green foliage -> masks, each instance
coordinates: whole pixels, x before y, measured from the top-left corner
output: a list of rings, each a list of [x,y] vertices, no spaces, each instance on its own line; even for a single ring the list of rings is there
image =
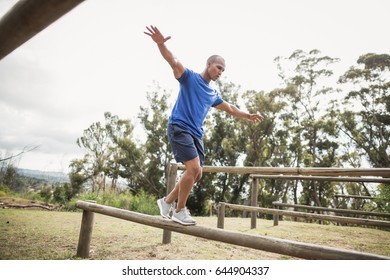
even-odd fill
[[[388,184],[380,184],[378,187],[378,194],[375,200],[376,204],[380,207],[378,207],[380,212],[390,213],[390,185]]]
[[[41,201],[43,200],[40,194],[35,192],[28,192],[30,193],[17,194],[13,194],[13,196],[18,197],[20,196],[21,197],[25,199],[28,199],[32,201]]]
[[[95,198],[97,203],[114,207],[119,208],[128,208],[128,206],[127,206],[129,202],[131,197],[128,193],[118,194],[114,192],[106,192],[101,194]]]
[[[340,60],[322,55],[320,51],[314,50],[307,52],[296,50],[288,58],[278,57],[275,60],[279,71],[279,75],[285,86],[274,90],[269,95],[279,102],[279,110],[274,112],[276,134],[271,132],[272,137],[270,142],[277,143],[274,151],[282,154],[282,156],[271,155],[273,166],[310,167],[330,167],[339,165],[338,146],[338,136],[337,123],[328,115],[326,110],[328,106],[327,102],[337,90],[325,84],[332,78],[333,72],[330,66]],[[307,203],[312,203],[323,206],[328,204],[324,198],[328,188],[314,182],[296,182],[279,182],[276,188],[272,188],[272,192],[284,200],[290,190],[294,203],[298,203],[299,198]],[[297,192],[302,187],[302,194]]]
[[[40,197],[46,202],[49,202],[51,200],[52,196],[52,188],[48,186],[46,186],[42,188],[39,193]]]
[[[156,203],[157,198],[155,196],[147,194],[144,190],[141,190],[136,196],[132,196],[131,200],[130,201],[130,210],[146,214],[153,215],[158,215],[159,211],[158,207]]]
[[[63,205],[66,204],[69,199],[67,193],[68,193],[68,189],[64,186],[60,186],[60,187],[55,188],[53,192],[53,198],[55,202]]]
[[[113,207],[129,210],[146,214],[153,215],[158,215],[159,213],[158,207],[156,203],[157,198],[154,196],[147,193],[142,189],[137,195],[132,194],[128,191],[118,193],[114,191],[108,191],[104,193],[96,194],[98,193],[86,193],[80,194],[77,198],[73,198],[66,206],[66,209],[69,210],[75,211],[77,207],[75,207],[77,200],[90,201],[95,201],[96,203]]]
[[[70,177],[73,191],[73,195],[79,191],[83,183],[90,182],[92,192],[105,191],[108,176],[111,180],[111,188],[116,189],[119,177],[127,180],[129,186],[138,186],[142,178],[142,154],[132,139],[132,132],[134,128],[130,120],[122,119],[108,112],[105,113],[105,124],[98,122],[94,123],[88,128],[84,132],[83,136],[77,139],[77,144],[87,151],[83,159],[75,159],[70,163],[71,171]]]
[[[165,90],[160,93],[161,89],[157,84],[155,90],[147,93],[147,98],[148,102],[147,106],[141,106],[138,117],[146,133],[146,140],[141,147],[146,163],[142,171],[143,179],[142,185],[145,190],[150,193],[159,196],[163,196],[166,192],[165,188],[166,184],[165,180],[167,172],[167,166],[173,157],[170,147],[166,131],[168,120],[168,113],[169,105],[168,101],[170,96]]]
[[[390,72],[390,56],[385,54],[379,55],[370,53],[362,56],[357,61],[360,66],[353,66],[339,79],[341,83],[345,84],[353,88],[344,96],[344,102],[338,112],[341,131],[351,140],[348,144],[353,146],[359,153],[361,157],[365,157],[373,167],[390,167],[390,84],[389,80]]]
[[[9,187],[3,184],[1,184],[0,187],[0,191],[5,194],[9,193],[10,191]]]

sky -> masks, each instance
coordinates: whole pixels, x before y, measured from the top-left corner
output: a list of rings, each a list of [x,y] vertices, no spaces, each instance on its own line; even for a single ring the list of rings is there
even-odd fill
[[[222,78],[241,87],[242,93],[246,90],[268,91],[280,86],[274,58],[278,56],[289,57],[297,48],[306,51],[317,49],[324,55],[341,59],[335,68],[335,75],[339,76],[355,64],[359,56],[366,53],[390,53],[390,0],[329,0],[325,1],[307,0],[275,0],[271,1],[255,0],[201,0],[195,1],[173,0],[145,0],[139,1],[117,0],[88,0],[78,6],[0,61],[0,157],[18,154],[25,148],[39,146],[34,150],[25,154],[16,161],[17,167],[37,170],[67,172],[70,160],[83,157],[84,152],[75,142],[92,123],[104,120],[104,111],[125,119],[131,119],[135,125],[135,137],[142,140],[142,128],[138,122],[139,107],[146,104],[146,93],[155,89],[155,82],[176,97],[178,85],[168,65],[163,59],[153,41],[143,33],[148,25],[156,25],[165,36],[173,37],[167,43],[168,48],[178,57],[185,66],[199,72],[203,70],[208,57],[214,53],[225,57],[226,68]],[[0,0],[0,17],[15,4],[17,0]]]

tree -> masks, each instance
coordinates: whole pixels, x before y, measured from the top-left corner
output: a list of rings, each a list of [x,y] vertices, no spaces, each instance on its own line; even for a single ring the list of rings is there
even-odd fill
[[[79,147],[85,148],[87,152],[84,156],[83,162],[85,165],[84,171],[86,172],[85,176],[92,181],[92,192],[96,192],[100,190],[105,190],[106,179],[105,168],[107,161],[109,157],[108,142],[108,136],[104,126],[99,122],[95,122],[88,128],[84,130],[83,136],[77,139],[77,143]]]
[[[80,193],[83,188],[84,183],[88,180],[87,170],[85,170],[86,167],[85,162],[86,164],[85,159],[76,159],[72,160],[69,166],[70,168],[69,176],[70,180],[70,187],[72,190],[73,197],[74,196],[79,193]]]
[[[168,165],[173,158],[166,131],[168,122],[168,110],[170,106],[168,101],[171,95],[164,90],[161,94],[161,88],[157,85],[154,91],[147,93],[148,106],[140,106],[140,112],[138,116],[146,132],[146,140],[141,149],[143,150],[145,158],[145,164],[143,172],[144,176],[144,183],[143,188],[149,193],[159,196],[163,196],[166,192],[166,180],[168,172]]]
[[[383,212],[388,213],[390,212],[390,185],[388,184],[380,184],[378,187],[378,194],[376,199],[375,200],[376,203],[379,207],[379,211]]]
[[[20,185],[18,184],[17,183],[17,172],[16,167],[15,167],[11,164],[9,165],[8,165],[3,175],[2,174],[2,179],[0,183],[2,186],[3,184],[9,187],[12,191],[16,191],[17,192],[22,190]]]
[[[333,72],[328,66],[339,61],[337,59],[326,56],[322,56],[319,50],[313,50],[308,53],[301,50],[297,50],[288,58],[277,57],[275,61],[279,70],[279,75],[285,84],[285,88],[278,89],[280,96],[285,103],[284,112],[282,117],[284,128],[289,132],[287,140],[288,148],[291,158],[290,163],[297,167],[323,167],[334,166],[338,164],[336,153],[338,147],[337,140],[337,131],[334,120],[324,118],[326,111],[320,108],[328,108],[329,96],[336,91],[331,87],[327,86],[326,79],[332,76]],[[308,204],[313,200],[318,206],[327,205],[327,192],[328,188],[323,183],[319,184],[313,182],[302,182],[304,200]],[[293,195],[295,203],[297,203],[297,198],[298,182],[296,182],[293,188]]]
[[[108,146],[108,159],[105,168],[105,172],[111,180],[111,189],[116,191],[119,177],[128,179],[132,183],[128,184],[134,186],[134,175],[139,174],[142,170],[142,161],[137,160],[142,156],[138,152],[135,144],[132,139],[133,135],[134,125],[127,119],[121,119],[117,116],[107,112],[105,114],[105,129],[109,139]]]
[[[360,155],[365,157],[373,167],[390,167],[390,82],[389,78],[390,74],[390,55],[384,54],[379,55],[371,53],[360,56],[357,62],[360,66],[353,66],[338,80],[343,84],[348,85],[350,89],[343,100],[343,108],[339,111],[340,119],[340,128],[344,134],[350,139],[350,143]]]
[[[288,133],[281,124],[280,120],[283,116],[281,114],[282,110],[286,105],[279,97],[278,93],[273,91],[269,93],[249,91],[244,94],[246,107],[249,111],[256,112],[260,112],[266,117],[261,123],[245,124],[242,129],[243,134],[241,146],[246,156],[245,155],[244,166],[288,166],[290,165],[287,149],[287,145]],[[280,197],[286,197],[286,186],[274,180],[261,180],[259,186],[259,198],[260,206],[265,207],[270,207],[272,202]]]
[[[65,183],[61,186],[56,186],[58,187],[54,188],[53,194],[53,198],[55,202],[59,203],[64,205],[73,198],[72,190],[69,183]]]
[[[82,159],[76,159],[71,162],[70,166],[72,170],[70,176],[73,180],[74,187],[88,180],[92,182],[92,192],[96,192],[100,190],[105,190],[107,179],[111,179],[111,188],[116,189],[118,180],[120,177],[128,181],[128,186],[134,190],[139,186],[142,177],[143,165],[142,154],[132,139],[133,126],[129,120],[120,118],[106,111],[105,116],[105,124],[99,122],[93,123],[88,129],[84,130],[84,135],[77,139],[78,146],[86,148],[86,153]]]

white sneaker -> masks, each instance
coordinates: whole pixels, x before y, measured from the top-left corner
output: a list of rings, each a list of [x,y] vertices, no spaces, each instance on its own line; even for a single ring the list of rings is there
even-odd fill
[[[165,200],[165,196],[164,198],[158,199],[157,202],[158,206],[160,210],[160,215],[164,218],[170,219],[171,218],[170,213],[172,209],[172,204],[166,203]]]
[[[191,217],[190,212],[186,209],[188,208],[183,208],[178,212],[177,213],[174,209],[172,216],[172,220],[183,225],[195,225],[196,223],[196,221]]]

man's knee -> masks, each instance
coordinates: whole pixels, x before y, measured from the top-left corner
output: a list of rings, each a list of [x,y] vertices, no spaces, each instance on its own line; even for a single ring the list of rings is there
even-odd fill
[[[202,175],[203,171],[202,173],[202,168],[201,166],[198,172],[197,177],[195,177],[195,183],[199,181],[200,181],[201,177],[202,179]]]
[[[199,176],[201,177],[202,170],[201,166],[193,165],[189,166],[187,166],[187,169],[186,167],[188,173],[192,175],[195,179],[199,177]]]
[[[194,178],[195,183],[199,181],[201,179],[202,175],[202,168],[199,163],[195,162],[192,162],[190,165],[188,161],[186,165],[186,172]]]

